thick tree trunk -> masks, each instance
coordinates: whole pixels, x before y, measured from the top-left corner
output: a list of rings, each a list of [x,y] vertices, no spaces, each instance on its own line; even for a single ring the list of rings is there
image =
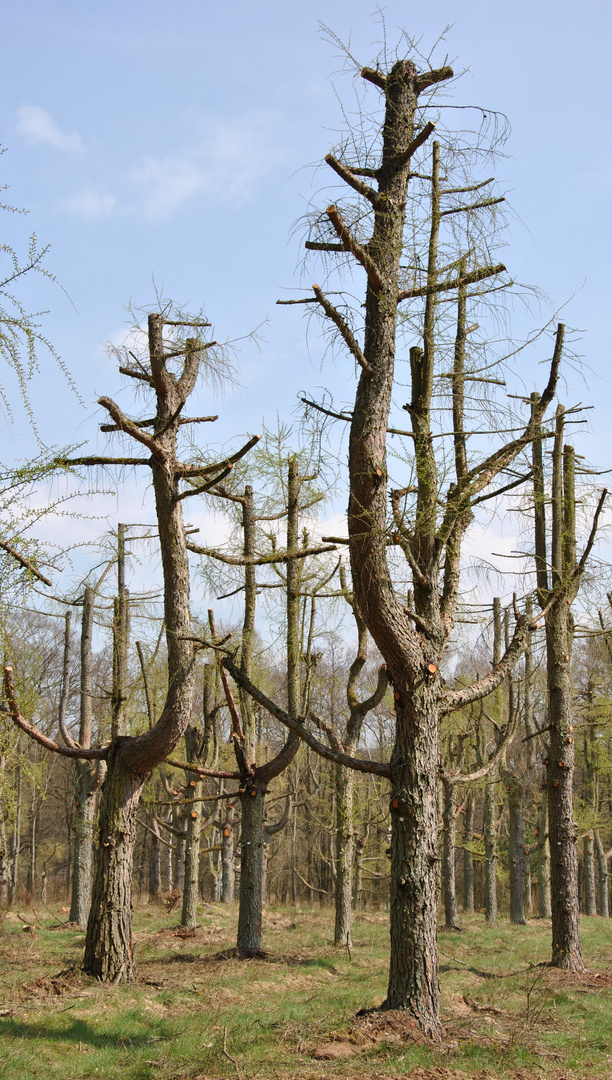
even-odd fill
[[[472,849],[474,838],[474,798],[472,792],[468,792],[465,803],[463,821],[464,826],[463,835],[464,844],[463,855],[463,868],[464,872],[463,889],[463,909],[466,914],[474,914],[474,857]]]
[[[129,770],[122,761],[121,744],[130,741],[121,736],[114,745],[101,795],[99,815],[97,862],[91,906],[87,928],[85,952],[83,967],[85,971],[103,982],[127,982],[134,975],[134,955],[131,920],[132,908],[132,872],[133,852],[136,833],[136,814],[142,787],[147,776]]]
[[[519,780],[505,773],[504,778],[508,795],[509,819],[509,839],[510,921],[515,924],[525,925],[524,908],[524,836],[523,813],[523,789]]]
[[[336,827],[335,831],[336,845],[335,920],[334,945],[352,945],[351,930],[352,900],[352,877],[354,853],[353,814],[354,772],[343,766],[335,765],[336,783]]]
[[[489,778],[486,783],[484,794],[483,825],[485,856],[485,915],[487,924],[492,925],[497,921],[497,850],[495,782]]]
[[[384,1007],[390,1009],[407,1009],[416,1017],[422,1029],[435,1038],[440,1038],[438,964],[436,937],[437,909],[438,763],[439,757],[437,700],[438,686],[424,681],[417,687],[400,685],[395,679],[397,734],[392,759],[391,819],[392,823],[391,861],[390,924],[391,945],[388,992]]]
[[[595,834],[595,846],[597,861],[597,880],[598,884],[597,895],[598,896],[597,913],[602,917],[609,918],[609,902],[608,879],[607,861],[601,839],[597,831]]]
[[[73,816],[73,849],[72,872],[71,903],[69,920],[85,928],[88,919],[91,899],[92,873],[92,847],[95,798],[93,791],[95,769],[90,761],[77,761],[74,765],[75,791],[75,802]]]
[[[591,832],[583,837],[583,877],[584,899],[584,913],[588,916],[593,916],[597,915],[596,893],[595,868],[594,847],[594,837]]]
[[[454,786],[446,780],[443,780],[442,843],[442,862],[441,866],[446,930],[458,930],[456,889],[455,860],[456,851],[455,826]]]
[[[239,894],[239,914],[237,943],[238,953],[242,958],[260,954],[262,950],[262,885],[264,842],[264,818],[266,787],[252,782],[241,794],[242,817],[241,828],[241,868]]]

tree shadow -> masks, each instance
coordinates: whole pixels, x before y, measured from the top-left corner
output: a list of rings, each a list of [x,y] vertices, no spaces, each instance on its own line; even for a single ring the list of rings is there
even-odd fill
[[[72,1019],[62,1029],[54,1029],[43,1022],[29,1023],[10,1018],[0,1020],[0,1037],[12,1037],[17,1039],[36,1040],[44,1039],[55,1042],[63,1042],[84,1043],[96,1049],[119,1048],[134,1048],[148,1046],[152,1044],[173,1039],[176,1036],[174,1032],[156,1023],[150,1034],[134,1033],[129,1035],[109,1032],[101,1033],[94,1030],[87,1021],[76,1018]]]

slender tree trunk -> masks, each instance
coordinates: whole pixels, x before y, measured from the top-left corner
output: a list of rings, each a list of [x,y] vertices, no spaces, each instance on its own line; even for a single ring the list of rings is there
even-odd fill
[[[463,909],[466,914],[474,914],[474,857],[471,845],[474,840],[474,798],[472,792],[469,792],[466,797],[463,820],[464,824],[463,838],[464,842],[463,859],[464,878],[463,887]]]
[[[336,783],[336,820],[335,825],[336,847],[335,918],[334,945],[352,945],[351,928],[351,918],[352,878],[354,855],[353,816],[354,772],[340,765],[335,765]]]
[[[486,783],[484,794],[483,825],[485,856],[485,915],[487,924],[492,925],[497,921],[497,848],[495,781],[490,777]]]
[[[525,918],[531,918],[533,913],[532,886],[532,879],[531,856],[529,848],[524,848],[523,876],[523,905]]]
[[[225,904],[230,904],[234,902],[235,883],[233,812],[233,808],[230,804],[227,808],[221,839],[222,846],[221,851],[221,880],[220,901]]]
[[[74,781],[75,795],[72,842],[73,857],[70,920],[84,928],[87,924],[91,898],[93,853],[92,848],[96,790],[99,785],[94,778],[97,774],[95,764],[83,760],[74,762]],[[80,646],[80,716],[79,745],[86,749],[91,746],[93,715],[93,676],[92,643],[95,591],[87,586],[84,591]]]
[[[186,835],[175,835],[174,858],[174,866],[173,875],[175,888],[182,891],[184,887],[185,873],[185,865]],[[172,823],[177,832],[181,834],[185,834],[185,819],[182,807],[175,807],[173,811]]]
[[[523,790],[520,781],[515,778],[505,774],[506,787],[508,794],[509,818],[510,899],[510,921],[515,924],[525,925],[524,908],[524,836],[523,813]]]
[[[154,901],[158,899],[161,893],[162,888],[161,881],[161,848],[159,827],[156,819],[152,817],[151,824],[149,864],[149,899]]]
[[[0,823],[0,910],[5,909],[9,902],[9,885],[10,879],[6,825],[3,819]]]
[[[538,913],[540,918],[551,918],[550,860],[548,832],[548,805],[546,795],[541,802],[539,815],[538,836],[539,840],[537,857],[538,873],[537,883],[538,887]]]
[[[588,916],[593,916],[597,915],[596,894],[595,869],[594,846],[594,838],[593,834],[586,834],[583,839],[583,876],[584,898],[584,913]]]
[[[18,880],[19,864],[21,845],[21,825],[22,803],[22,766],[18,765],[16,771],[17,778],[16,805],[12,839],[12,860],[9,893],[9,904],[12,904],[16,896]]]
[[[609,903],[608,880],[607,861],[599,833],[595,832],[595,846],[597,861],[597,869],[598,887],[597,891],[598,899],[598,914],[602,917],[609,918]]]
[[[363,838],[357,838],[355,842],[354,875],[353,904],[355,911],[361,911],[364,905],[363,886],[363,861],[369,830]]]
[[[183,895],[181,925],[188,928],[195,928],[197,920],[197,908],[199,892],[200,852],[200,843],[202,823],[202,803],[192,803],[187,817],[186,830]],[[199,780],[189,789],[191,798],[201,798],[203,791],[203,783]]]
[[[578,914],[579,908],[576,827],[573,817],[573,794],[574,756],[570,665],[573,640],[573,624],[570,593],[578,588],[571,583],[575,568],[575,503],[573,473],[573,452],[562,456],[563,434],[563,409],[559,405],[553,455],[552,504],[553,514],[552,550],[553,584],[562,590],[548,610],[546,618],[547,674],[549,688],[548,713],[550,736],[547,776],[551,864],[552,928],[552,965],[579,972],[585,969],[580,949]],[[534,452],[538,446],[541,454],[541,441],[534,442]]]
[[[255,956],[262,953],[262,883],[264,840],[264,816],[266,788],[253,782],[241,796],[242,813],[241,832],[241,860],[240,899],[237,944],[238,952],[241,957]]]
[[[78,761],[74,763],[75,799],[73,818],[73,849],[70,921],[84,928],[87,924],[91,899],[93,826],[95,802],[93,791],[95,771],[90,761]]]
[[[446,929],[458,930],[456,889],[455,858],[456,854],[454,788],[450,782],[444,779],[442,784],[443,792],[442,833],[443,840],[441,869]]]

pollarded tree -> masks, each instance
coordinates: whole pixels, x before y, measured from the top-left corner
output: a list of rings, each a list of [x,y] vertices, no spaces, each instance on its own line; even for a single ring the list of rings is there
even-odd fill
[[[148,451],[145,457],[85,457],[62,460],[64,467],[108,465],[147,467],[152,475],[164,584],[164,613],[168,672],[166,700],[159,719],[151,729],[137,736],[116,735],[108,746],[94,749],[61,747],[30,726],[20,714],[10,667],[5,668],[5,686],[13,721],[41,744],[66,756],[88,760],[106,760],[107,771],[101,794],[98,852],[86,938],[84,969],[104,981],[127,981],[134,976],[134,954],[131,924],[131,876],[136,826],[136,813],[143,784],[154,768],[170,754],[181,738],[190,720],[195,677],[189,601],[189,564],[182,510],[184,498],[198,494],[220,480],[259,439],[254,437],[234,455],[220,462],[190,464],[179,460],[178,447],[180,427],[210,418],[188,418],[181,415],[203,367],[213,374],[218,371],[206,352],[216,343],[185,335],[192,329],[199,333],[210,324],[201,320],[152,312],[148,318],[148,354],[120,367],[123,373],[154,391],[155,416],[141,420],[129,419],[109,397],[99,399],[113,420],[110,429],[127,435]],[[183,489],[184,481],[200,481]]]
[[[483,291],[500,288],[505,267],[489,257],[494,237],[487,225],[499,200],[487,181],[471,180],[460,172],[470,155],[459,147],[435,141],[428,160],[418,153],[434,131],[429,90],[453,77],[450,67],[420,71],[411,59],[397,61],[387,70],[364,68],[361,75],[381,93],[383,111],[376,140],[349,136],[337,154],[328,154],[325,161],[352,191],[346,205],[332,204],[317,218],[310,249],[336,254],[366,276],[365,306],[357,312],[333,302],[320,285],[312,285],[312,295],[296,302],[313,304],[358,364],[359,376],[352,412],[341,414],[350,424],[348,537],[354,593],[360,612],[385,661],[395,693],[396,734],[391,763],[376,765],[391,780],[391,949],[386,1008],[410,1009],[425,1032],[441,1037],[436,938],[439,730],[441,716],[489,694],[502,682],[522,652],[531,623],[525,615],[518,617],[511,643],[491,672],[469,687],[447,689],[439,668],[453,630],[459,598],[462,540],[474,518],[476,505],[526,481],[512,469],[529,443],[554,397],[561,355],[559,338],[536,412],[515,426],[511,438],[495,437],[496,428],[509,429],[505,421],[482,423],[489,445],[476,438],[467,449],[478,401],[468,397],[469,384],[476,380],[481,403],[491,383],[501,382],[499,359],[482,334],[479,348],[474,344],[472,318],[486,319]],[[387,446],[398,347],[398,322],[411,337],[408,378],[411,389],[408,405],[410,450],[407,482],[389,493]],[[407,606],[405,588],[396,588],[390,548],[403,552],[412,581],[413,604]],[[366,764],[336,752],[336,758],[363,769]],[[438,408],[447,408],[452,418],[450,433]],[[455,312],[451,341],[449,312]]]

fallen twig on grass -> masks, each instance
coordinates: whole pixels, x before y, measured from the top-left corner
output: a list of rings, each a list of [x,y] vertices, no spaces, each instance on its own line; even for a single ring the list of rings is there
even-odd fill
[[[223,1054],[233,1063],[236,1070],[237,1080],[242,1080],[238,1064],[235,1058],[232,1057],[227,1050],[227,1027],[224,1027],[223,1032],[224,1032],[223,1043]]]

